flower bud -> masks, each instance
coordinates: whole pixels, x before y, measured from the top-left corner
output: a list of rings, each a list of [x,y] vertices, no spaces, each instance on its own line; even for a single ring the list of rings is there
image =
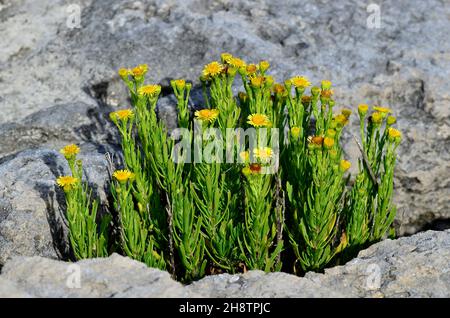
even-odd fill
[[[270,66],[269,62],[267,61],[261,61],[259,64],[259,68],[262,73],[264,73]]]
[[[342,172],[344,172],[348,170],[351,166],[351,163],[349,161],[345,160],[341,160],[340,164],[340,168]]]
[[[319,87],[318,87],[315,86],[311,88],[311,92],[312,96],[316,97],[320,94],[321,90]]]
[[[364,118],[368,111],[368,107],[369,108],[367,104],[360,104],[358,107],[358,112],[360,117],[363,118]]]
[[[396,123],[397,119],[396,121],[396,117],[392,116],[388,116],[387,121],[387,125],[390,126]]]
[[[332,85],[331,81],[327,80],[323,80],[321,83],[321,86],[322,90],[328,90],[330,89]]]

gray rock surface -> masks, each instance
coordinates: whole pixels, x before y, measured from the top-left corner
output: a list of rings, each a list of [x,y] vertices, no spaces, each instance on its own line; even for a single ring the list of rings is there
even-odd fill
[[[184,77],[194,80],[194,86],[203,65],[227,51],[250,61],[268,59],[272,64],[272,72],[278,80],[300,73],[309,76],[314,83],[326,78],[334,82],[338,105],[355,108],[361,102],[391,106],[399,118],[398,125],[405,135],[401,146],[395,183],[395,199],[399,207],[398,220],[400,233],[413,233],[439,218],[447,227],[450,211],[450,86],[447,76],[450,65],[450,44],[448,37],[450,7],[447,0],[415,1],[380,1],[381,28],[368,28],[367,20],[371,14],[364,2],[350,0],[330,2],[290,1],[268,1],[140,0],[82,0],[76,2],[80,10],[80,28],[70,28],[76,20],[77,8],[71,0],[2,0],[0,4],[0,36],[5,45],[0,48],[0,158],[30,147],[46,146],[54,149],[67,142],[88,142],[101,145],[114,144],[117,138],[105,122],[105,112],[128,105],[126,90],[116,74],[118,67],[149,63],[151,81],[159,82],[167,89],[169,78]],[[173,105],[167,98],[163,103],[162,117],[174,123]],[[356,146],[351,140],[346,149],[353,162],[359,154]],[[357,131],[355,118],[352,127]]]
[[[235,297],[239,298],[252,297],[450,297],[450,230],[441,232],[430,231],[396,240],[386,240],[360,252],[359,256],[347,264],[326,270],[324,274],[307,273],[305,277],[299,277],[284,273],[266,273],[259,271],[251,271],[241,275],[231,275],[225,274],[207,277],[186,286],[172,280],[167,272],[149,268],[143,264],[115,254],[108,258],[84,260],[73,264],[40,257],[17,257],[7,262],[3,268],[0,277],[0,297],[16,296],[31,297]]]
[[[350,294],[361,297],[450,297],[450,229],[442,232],[432,231],[423,232],[415,235],[394,240],[386,240],[376,244],[360,252],[358,257],[343,266],[339,266],[325,270],[325,274],[308,273],[305,277],[323,287],[327,286],[345,295]]]
[[[11,159],[0,165],[0,266],[10,257],[20,255],[32,256],[36,255],[53,258],[67,257],[66,230],[61,208],[65,201],[63,192],[55,183],[57,177],[69,173],[69,168],[63,156],[54,150],[31,150],[23,152]],[[105,183],[109,180],[106,161],[103,155],[97,152],[94,145],[85,144],[81,149],[81,153],[79,157],[84,163],[85,179],[92,185],[95,192],[102,201],[106,203]]]

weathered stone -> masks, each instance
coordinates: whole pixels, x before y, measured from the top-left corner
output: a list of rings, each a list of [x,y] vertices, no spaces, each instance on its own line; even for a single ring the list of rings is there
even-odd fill
[[[450,230],[441,232],[429,231],[395,240],[386,240],[374,245],[360,252],[358,257],[343,266],[339,266],[325,270],[325,274],[309,273],[304,277],[324,287],[328,287],[345,295],[350,293],[359,297],[450,297]]]
[[[51,260],[39,257],[24,258],[20,257],[6,264],[2,271],[2,278],[11,281],[11,286],[20,277],[16,286],[35,297],[163,297],[184,297],[188,295],[181,284],[172,280],[169,273],[155,269],[148,268],[145,264],[114,254],[108,258],[85,260],[73,264]]]
[[[6,263],[0,276],[0,295],[10,295],[40,297],[233,297],[237,298],[256,297],[450,297],[450,230],[440,232],[430,231],[396,240],[387,240],[374,245],[360,253],[358,257],[345,265],[327,269],[324,274],[308,273],[303,278],[284,273],[266,273],[259,271],[250,271],[244,274],[236,275],[223,274],[215,276],[210,276],[186,286],[172,280],[167,272],[149,268],[143,264],[115,254],[108,258],[85,260],[75,263],[67,263],[40,257],[16,257]]]
[[[64,203],[64,194],[55,182],[57,177],[69,173],[69,168],[63,156],[54,150],[23,151],[14,158],[0,165],[0,227],[0,265],[13,256],[23,255],[28,256],[38,255],[52,258],[67,257],[66,230],[62,216]],[[109,180],[106,161],[103,155],[97,152],[95,146],[86,144],[81,149],[80,159],[84,162],[85,180],[89,182],[96,195],[105,203],[107,196],[104,188]]]

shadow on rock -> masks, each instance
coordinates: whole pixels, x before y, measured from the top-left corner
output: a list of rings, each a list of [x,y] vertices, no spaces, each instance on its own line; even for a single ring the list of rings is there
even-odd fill
[[[46,211],[47,221],[49,225],[53,246],[59,258],[63,260],[67,260],[72,259],[68,242],[67,243],[66,233],[67,225],[65,222],[65,218],[64,214],[66,203],[64,194],[55,183],[53,186],[46,184],[37,183],[34,188],[40,195],[46,206]],[[57,155],[53,153],[48,153],[44,155],[44,161],[56,179],[59,176],[64,175],[64,171],[62,167],[58,167],[57,162]],[[59,207],[55,208],[55,200],[57,203]]]

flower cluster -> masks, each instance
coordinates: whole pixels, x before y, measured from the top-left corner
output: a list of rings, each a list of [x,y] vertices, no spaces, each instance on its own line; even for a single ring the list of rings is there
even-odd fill
[[[93,203],[82,178],[81,163],[76,159],[80,149],[75,145],[68,145],[61,150],[73,174],[57,178],[57,183],[66,193],[72,247],[77,258],[103,256],[112,251],[118,251],[149,266],[167,270],[178,279],[187,282],[203,277],[206,273],[241,272],[247,269],[279,271],[283,266],[299,273],[311,270],[319,271],[332,264],[345,261],[352,257],[363,247],[393,234],[392,226],[395,210],[392,200],[396,154],[403,135],[394,126],[397,121],[390,108],[377,105],[371,108],[366,104],[359,105],[355,111],[359,116],[360,140],[356,142],[362,153],[355,166],[345,157],[341,136],[352,120],[353,110],[349,107],[336,107],[335,90],[331,81],[323,80],[316,87],[305,75],[297,75],[278,83],[269,73],[271,65],[268,61],[249,63],[229,53],[223,53],[218,60],[205,65],[199,77],[204,101],[195,111],[191,111],[190,94],[193,85],[184,79],[174,79],[170,81],[176,101],[178,125],[177,135],[172,138],[164,122],[157,116],[156,107],[162,88],[157,84],[146,84],[147,64],[119,69],[119,75],[130,90],[131,106],[111,112],[110,118],[120,132],[123,157],[122,168],[111,172],[111,191],[114,203],[110,214],[119,216],[97,225],[96,216],[97,203]],[[111,225],[120,237],[113,242],[108,242],[106,233]],[[227,143],[211,143],[210,139],[216,135],[227,136]],[[235,97],[237,76],[242,87]],[[218,160],[226,153],[227,162]],[[227,133],[231,130],[234,134],[228,139]],[[352,182],[350,173],[357,174]],[[192,165],[186,158],[194,158]],[[90,224],[83,224],[80,217]]]

